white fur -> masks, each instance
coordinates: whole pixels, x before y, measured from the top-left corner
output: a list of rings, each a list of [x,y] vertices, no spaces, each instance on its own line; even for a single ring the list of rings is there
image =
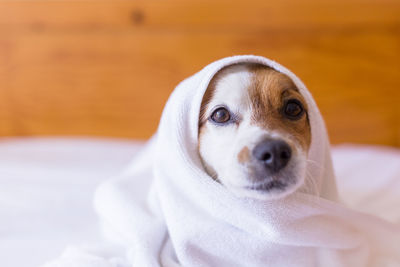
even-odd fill
[[[227,125],[219,126],[207,121],[206,130],[201,136],[199,150],[204,165],[208,173],[237,195],[247,197],[261,199],[274,199],[286,196],[299,188],[304,181],[306,165],[306,151],[302,150],[300,145],[296,143],[287,133],[264,129],[258,126],[251,124],[251,116],[253,112],[250,97],[248,91],[251,81],[252,74],[245,65],[233,65],[228,69],[221,73],[216,85],[214,93],[208,104],[205,114],[207,118],[212,114],[216,107],[223,105],[228,107],[230,111],[236,115],[239,119],[239,123],[232,123]],[[283,171],[278,173],[282,176],[294,176],[295,182],[286,187],[285,190],[272,190],[266,191],[252,190],[245,187],[263,184],[260,182],[255,183],[251,176],[253,166],[251,162],[243,164],[239,162],[238,155],[243,148],[247,147],[250,153],[256,145],[267,137],[284,140],[289,144],[292,150],[292,157],[288,164]]]

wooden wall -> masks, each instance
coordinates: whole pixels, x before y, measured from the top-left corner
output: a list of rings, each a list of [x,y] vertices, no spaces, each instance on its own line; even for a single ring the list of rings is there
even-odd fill
[[[147,138],[155,131],[164,103],[176,84],[210,62],[222,57],[238,54],[259,54],[276,60],[294,71],[308,86],[314,95],[326,120],[333,143],[346,142],[368,143],[400,146],[400,1],[378,0],[283,0],[276,1],[254,0],[239,1],[195,0],[154,0],[132,1],[108,0],[4,1],[0,2],[0,136],[69,135],[109,136],[135,138]]]

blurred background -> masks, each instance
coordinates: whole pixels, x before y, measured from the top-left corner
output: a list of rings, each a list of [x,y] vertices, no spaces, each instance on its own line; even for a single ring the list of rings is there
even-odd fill
[[[290,69],[302,79],[312,92],[324,116],[333,143],[349,142],[400,146],[400,0],[308,0],[304,1],[286,0],[269,1],[261,0],[234,1],[196,0],[163,0],[127,1],[114,0],[4,1],[0,2],[0,136],[95,136],[146,139],[155,131],[164,105],[170,93],[179,82],[216,59],[237,54],[257,54],[276,60]]]

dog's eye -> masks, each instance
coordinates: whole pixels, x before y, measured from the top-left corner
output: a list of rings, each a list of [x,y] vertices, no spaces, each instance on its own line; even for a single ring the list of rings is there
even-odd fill
[[[222,107],[221,107],[217,109],[212,113],[211,117],[210,117],[213,122],[220,123],[225,123],[229,121],[231,117],[230,114],[230,113],[226,108]]]
[[[284,108],[284,112],[287,117],[291,119],[299,119],[303,113],[304,111],[304,109],[302,105],[299,101],[295,99],[288,100]]]

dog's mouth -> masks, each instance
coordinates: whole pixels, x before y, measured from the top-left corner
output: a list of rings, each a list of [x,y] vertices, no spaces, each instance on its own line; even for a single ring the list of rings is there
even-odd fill
[[[296,157],[292,157],[289,163],[283,168],[277,172],[273,173],[267,170],[260,164],[249,164],[243,168],[242,168],[240,173],[236,173],[237,176],[228,175],[221,176],[220,182],[224,185],[237,196],[241,197],[245,197],[262,200],[273,200],[283,198],[293,193],[303,184],[305,177],[305,161],[296,153]],[[228,177],[232,179],[222,179]],[[237,182],[235,183],[230,183],[230,181]],[[235,180],[234,177],[238,177]]]
[[[282,198],[292,193],[297,187],[289,182],[284,182],[276,180],[272,180],[272,181],[254,184],[242,186],[236,186],[228,187],[232,192],[238,196],[243,197],[247,197],[262,200],[270,200]]]
[[[269,182],[258,184],[253,185],[249,186],[247,186],[244,188],[248,190],[259,191],[265,191],[265,192],[273,190],[282,191],[287,187],[287,183],[282,182],[280,181],[274,180]]]

